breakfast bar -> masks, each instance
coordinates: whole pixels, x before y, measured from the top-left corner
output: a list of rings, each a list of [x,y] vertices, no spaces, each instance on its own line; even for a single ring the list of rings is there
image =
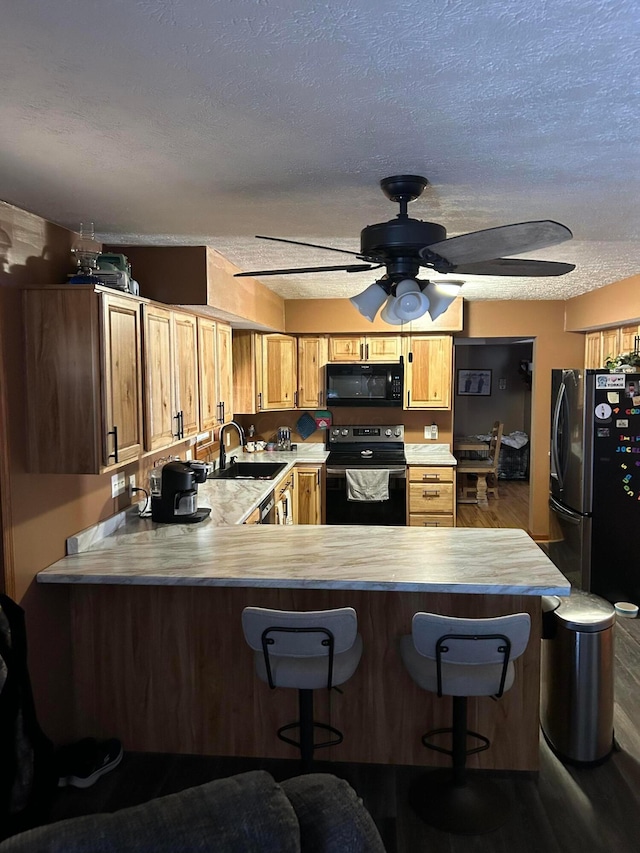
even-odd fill
[[[344,743],[320,754],[325,760],[423,765],[446,763],[447,758],[424,748],[419,739],[427,729],[449,725],[450,701],[421,691],[404,670],[397,648],[400,635],[410,633],[413,613],[422,610],[462,616],[491,616],[523,611],[531,614],[532,628],[528,650],[516,663],[516,682],[499,702],[485,697],[469,701],[469,727],[490,737],[493,748],[470,758],[470,767],[532,771],[538,770],[539,679],[541,618],[540,595],[569,595],[569,583],[523,530],[347,526],[219,526],[207,524],[164,526],[136,534],[107,537],[90,549],[64,558],[38,574],[38,582],[69,585],[72,613],[75,728],[78,735],[118,736],[129,750],[284,758],[296,758],[296,751],[276,738],[276,728],[297,718],[296,691],[269,688],[255,677],[252,654],[241,631],[241,611],[248,604],[285,609],[314,610],[350,605],[356,609],[364,650],[359,668],[341,692],[318,691],[315,717],[344,731]]]

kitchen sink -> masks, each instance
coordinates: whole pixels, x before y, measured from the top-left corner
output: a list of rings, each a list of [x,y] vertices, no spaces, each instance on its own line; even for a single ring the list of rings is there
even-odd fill
[[[271,480],[276,478],[287,466],[286,462],[236,462],[229,465],[224,470],[217,470],[208,476],[208,479],[252,479]]]

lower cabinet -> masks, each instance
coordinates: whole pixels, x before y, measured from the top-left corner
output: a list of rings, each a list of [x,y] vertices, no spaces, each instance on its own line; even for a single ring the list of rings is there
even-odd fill
[[[450,466],[409,466],[408,473],[408,525],[413,526],[436,527],[455,527],[455,468]]]
[[[296,512],[295,475],[292,469],[288,474],[275,485],[274,489],[275,511],[275,524],[297,524]]]
[[[323,475],[324,465],[297,465],[294,470],[295,478],[296,512],[296,524],[322,524],[324,520],[322,495],[324,479]]]

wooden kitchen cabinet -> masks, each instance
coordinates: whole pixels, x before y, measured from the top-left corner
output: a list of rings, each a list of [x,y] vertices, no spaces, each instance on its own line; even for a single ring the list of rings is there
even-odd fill
[[[237,414],[254,414],[262,411],[290,409],[295,408],[297,392],[297,341],[295,337],[278,334],[262,334],[240,330],[233,333],[233,387],[234,409]]]
[[[295,478],[296,510],[296,524],[322,524],[324,519],[323,504],[324,465],[316,465],[306,464],[296,466],[294,470]]]
[[[410,526],[441,527],[455,527],[455,468],[447,466],[409,466],[408,473],[408,516]]]
[[[298,388],[297,407],[301,409],[316,409],[325,406],[325,366],[327,362],[327,339],[323,336],[303,336],[298,338],[298,366],[297,370],[298,382]]]
[[[328,362],[358,362],[362,361],[377,362],[387,362],[391,363],[399,361],[402,352],[401,337],[397,335],[389,336],[330,336],[328,340]]]
[[[200,412],[200,431],[209,431],[233,419],[232,386],[232,357],[231,326],[208,318],[197,317]]]
[[[28,471],[44,473],[96,474],[138,458],[142,451],[142,399],[141,304],[144,300],[106,288],[78,285],[61,285],[24,290],[24,303],[28,455]]]
[[[451,409],[451,400],[453,347],[451,335],[414,335],[404,338],[405,356],[405,409]]]
[[[145,448],[149,451],[167,447],[179,440],[198,434],[200,421],[199,402],[197,322],[195,316],[162,308],[154,304],[143,305],[144,326],[143,347],[145,371],[144,393],[145,427]]]
[[[293,469],[275,485],[274,489],[275,511],[275,524],[297,524],[297,516],[296,483],[295,469]]]

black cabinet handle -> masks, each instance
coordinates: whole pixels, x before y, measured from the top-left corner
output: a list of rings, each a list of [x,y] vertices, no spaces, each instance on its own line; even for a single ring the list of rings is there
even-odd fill
[[[177,432],[173,432],[173,437],[177,438],[178,440],[181,436],[180,435],[180,412],[178,412],[172,419],[177,421]]]
[[[118,444],[117,427],[118,426],[114,425],[113,430],[108,432],[107,435],[114,435],[114,449],[112,454],[108,454],[108,459],[113,458],[115,463],[118,463],[119,460],[118,455]]]

